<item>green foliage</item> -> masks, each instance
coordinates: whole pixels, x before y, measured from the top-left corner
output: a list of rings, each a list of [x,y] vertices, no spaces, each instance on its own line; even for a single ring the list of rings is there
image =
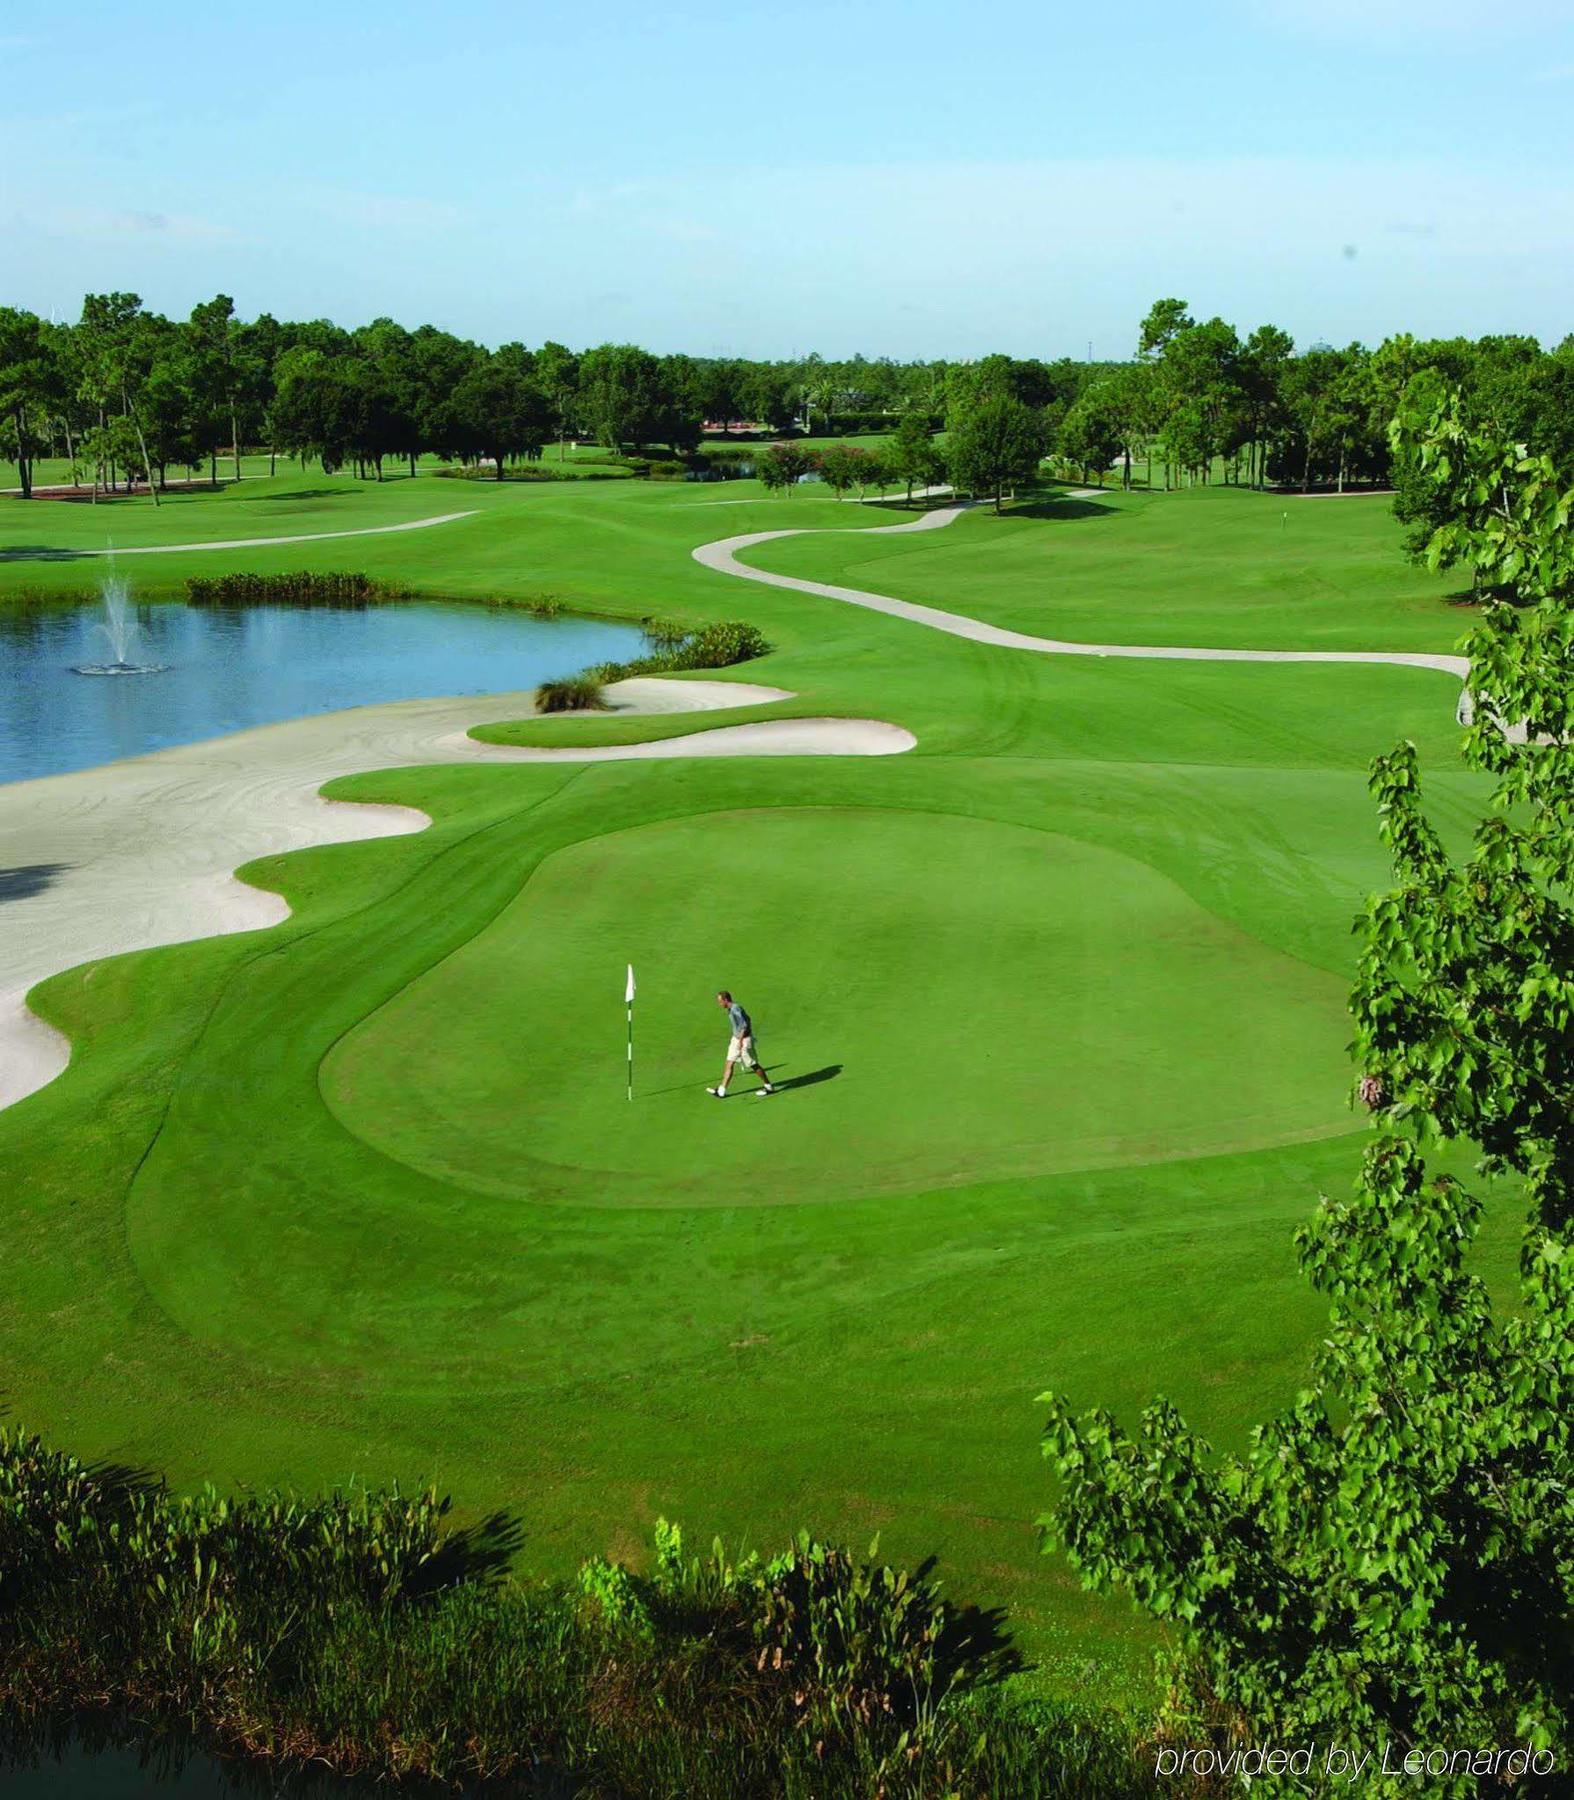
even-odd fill
[[[86,1708],[135,1717],[144,1730],[182,1729],[211,1747],[386,1781],[421,1775],[454,1784],[536,1774],[549,1792],[733,1800],[740,1796],[944,1796],[1013,1774],[1013,1795],[1091,1795],[1120,1790],[1101,1781],[1133,1774],[1130,1753],[1113,1721],[968,1689],[981,1673],[929,1583],[801,1536],[780,1556],[684,1560],[681,1532],[660,1521],[648,1577],[598,1557],[583,1564],[576,1590],[509,1585],[494,1570],[506,1537],[450,1532],[436,1494],[347,1492],[311,1502],[284,1496],[176,1498],[124,1472],[93,1468],[17,1429],[0,1429],[0,1710],[40,1732]]]
[[[889,465],[895,479],[905,482],[909,503],[915,486],[926,487],[939,482],[945,471],[945,458],[933,435],[928,418],[916,412],[905,413],[898,423],[887,450]]]
[[[768,491],[790,493],[795,485],[818,466],[817,454],[791,442],[779,442],[767,446],[755,459],[756,473]]]
[[[545,681],[536,689],[535,702],[537,712],[543,714],[590,710],[606,710],[607,704],[601,681],[589,673]]]
[[[820,474],[826,485],[840,497],[860,482],[861,467],[867,458],[867,453],[858,447],[839,442],[823,452],[819,458]]]
[[[541,592],[536,594],[514,595],[490,595],[485,597],[483,604],[502,609],[515,609],[527,612],[535,617],[546,619],[558,617],[565,611],[565,605],[560,596],[552,593]]]
[[[546,483],[589,481],[626,480],[641,472],[626,466],[586,466],[582,464],[561,468],[549,463],[509,463],[500,478],[505,482]],[[499,478],[494,467],[482,464],[470,464],[434,470],[438,478],[493,482]]]
[[[1060,454],[1079,470],[1084,479],[1094,475],[1102,486],[1105,472],[1126,441],[1116,384],[1112,382],[1088,386],[1062,422],[1056,441]]]
[[[991,497],[998,514],[1006,488],[1032,483],[1047,445],[1044,417],[1008,393],[988,394],[957,409],[951,416],[946,455],[953,484],[964,491]]]
[[[304,570],[270,575],[242,572],[212,577],[189,577],[186,583],[186,598],[192,605],[240,605],[279,604],[295,606],[354,606],[398,597],[399,590],[362,572]]]
[[[768,654],[771,646],[756,626],[740,621],[716,621],[689,632],[666,621],[646,621],[646,633],[656,645],[653,654],[626,662],[598,664],[587,673],[602,684],[637,676],[729,667]]]
[[[689,628],[675,621],[651,615],[641,622],[641,631],[653,654],[662,655],[675,652],[686,642],[690,634]]]
[[[599,1608],[601,1614],[608,1623],[639,1638],[650,1638],[653,1633],[652,1619],[641,1593],[640,1583],[623,1565],[598,1557],[589,1560],[580,1567],[579,1582],[581,1592]]]
[[[1574,632],[1574,559],[1566,530],[1574,493],[1561,490],[1550,462],[1469,428],[1452,396],[1399,418],[1400,449],[1437,491],[1433,557],[1468,562],[1494,599],[1469,643],[1475,704],[1466,754],[1498,778],[1493,810],[1456,866],[1424,813],[1413,745],[1377,760],[1372,779],[1397,884],[1368,905],[1354,1006],[1361,1095],[1384,1129],[1368,1151],[1353,1200],[1325,1199],[1298,1241],[1302,1270],[1330,1305],[1330,1326],[1309,1386],[1283,1414],[1255,1431],[1245,1456],[1216,1459],[1165,1401],[1154,1403],[1130,1438],[1103,1412],[1079,1419],[1054,1395],[1044,1449],[1066,1485],[1045,1527],[1092,1587],[1122,1587],[1173,1631],[1178,1654],[1170,1730],[1194,1736],[1209,1723],[1236,1738],[1292,1744],[1311,1738],[1411,1747],[1518,1744],[1563,1767],[1574,1742],[1574,1110]],[[1529,1201],[1518,1310],[1499,1318],[1466,1261],[1479,1229],[1482,1203],[1450,1176],[1429,1177],[1422,1147],[1440,1139],[1474,1143],[1485,1173],[1513,1175]],[[1459,1770],[1432,1776],[1431,1793],[1475,1793],[1474,1776]],[[1411,1792],[1412,1777],[1370,1775],[1364,1792]]]

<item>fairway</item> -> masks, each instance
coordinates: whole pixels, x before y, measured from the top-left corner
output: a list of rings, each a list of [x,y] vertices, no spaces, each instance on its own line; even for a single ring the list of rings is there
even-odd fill
[[[715,813],[598,837],[550,857],[493,923],[342,1040],[323,1065],[323,1093],[336,1118],[380,1151],[436,1177],[498,1194],[600,1205],[763,1205],[845,1201],[877,1193],[1251,1148],[1350,1129],[1342,1098],[1343,984],[1213,918],[1143,863],[1054,834],[944,814],[786,809]],[[759,1109],[740,1103],[753,1083],[741,1076],[725,1110],[703,1103],[723,1036],[697,1003],[723,982],[747,997],[780,1103]],[[618,994],[605,973],[613,946],[626,946],[643,976],[639,1097],[630,1112],[621,1085]]]
[[[373,768],[331,782],[332,797],[420,808],[427,830],[264,858],[245,877],[289,900],[285,923],[67,970],[34,991],[34,1006],[72,1038],[70,1069],[0,1116],[1,1359],[9,1408],[83,1452],[162,1472],[178,1486],[436,1480],[469,1520],[501,1507],[523,1525],[522,1573],[563,1573],[591,1552],[636,1555],[657,1515],[760,1545],[806,1524],[912,1564],[932,1554],[955,1597],[1000,1605],[1048,1685],[1128,1694],[1146,1682],[1148,1635],[1038,1554],[1034,1520],[1048,1502],[1033,1396],[1049,1386],[1124,1414],[1160,1390],[1226,1445],[1295,1391],[1326,1322],[1295,1268],[1291,1234],[1323,1193],[1347,1189],[1366,1135],[1349,1102],[1350,919],[1386,874],[1364,768],[1401,735],[1420,745],[1434,814],[1457,834],[1482,793],[1456,761],[1455,682],[1430,669],[1123,660],[1027,654],[699,565],[694,548],[729,534],[803,527],[750,562],[1090,642],[1451,651],[1466,620],[1442,580],[1406,566],[1381,502],[1295,504],[1235,489],[1031,503],[914,535],[870,534],[911,514],[757,487],[627,481],[370,483],[298,473],[151,505],[0,505],[0,591],[38,603],[93,581],[105,528],[138,547],[393,526],[472,506],[472,518],[359,538],[137,558],[140,595],[176,595],[189,574],[358,569],[427,598],[555,601],[609,619],[749,620],[773,650],[729,675],[773,691],[700,715],[519,719],[474,702],[488,740],[556,749],[641,742],[759,720],[871,719],[917,740],[905,753]],[[780,1093],[708,1099],[726,1045],[715,990],[744,999]],[[636,1098],[625,1098],[623,977],[638,972]],[[1513,1216],[1489,1214],[1487,1272],[1513,1268]]]

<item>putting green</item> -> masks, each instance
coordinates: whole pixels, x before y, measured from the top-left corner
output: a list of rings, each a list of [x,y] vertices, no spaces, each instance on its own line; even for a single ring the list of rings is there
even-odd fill
[[[375,1148],[428,1174],[490,1193],[608,1205],[781,1204],[1234,1151],[1350,1130],[1343,1094],[1344,990],[1338,978],[1265,946],[1196,905],[1176,884],[1136,859],[1052,833],[941,813],[804,807],[725,812],[671,820],[593,838],[548,857],[494,922],[349,1034],[325,1062],[322,1089],[337,1118]],[[725,1110],[704,1098],[726,1037],[710,996],[724,982],[747,1001],[780,1093],[773,1105],[755,1105],[741,1076]],[[619,977],[626,951],[641,972],[639,1094],[631,1110],[625,1096]]]

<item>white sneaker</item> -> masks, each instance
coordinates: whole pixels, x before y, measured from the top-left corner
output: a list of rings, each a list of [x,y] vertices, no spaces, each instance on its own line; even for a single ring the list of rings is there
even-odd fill
[[[718,1098],[723,1098],[727,1097],[727,1091],[725,1087],[707,1087],[706,1093]]]
[[[756,1097],[766,1097],[774,1093],[774,1087],[768,1083],[756,1090]]]

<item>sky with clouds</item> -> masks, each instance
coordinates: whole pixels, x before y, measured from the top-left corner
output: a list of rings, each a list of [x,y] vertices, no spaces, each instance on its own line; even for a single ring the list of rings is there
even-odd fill
[[[87,4],[25,15],[0,40],[0,300],[74,318],[84,289],[131,288],[173,314],[220,290],[244,313],[432,322],[487,342],[626,339],[700,354],[825,355],[1130,354],[1138,317],[1162,293],[1246,327],[1271,319],[1302,341],[1521,330],[1554,342],[1574,329],[1574,0],[1227,0],[1092,7],[1044,1],[754,4],[754,0],[465,5],[278,0],[248,12]]]

